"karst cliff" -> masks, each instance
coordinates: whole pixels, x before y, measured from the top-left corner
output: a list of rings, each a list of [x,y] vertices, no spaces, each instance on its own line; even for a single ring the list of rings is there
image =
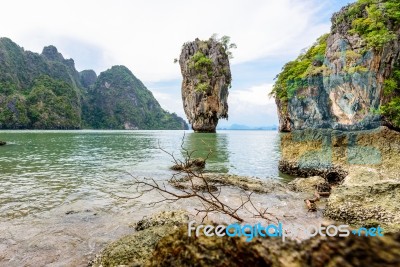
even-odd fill
[[[195,132],[215,132],[216,127],[220,118],[228,118],[228,105],[227,101],[229,88],[231,83],[231,76],[228,53],[222,43],[214,38],[204,41],[197,39],[192,42],[185,43],[182,48],[179,62],[183,78],[182,85],[182,97],[185,112],[189,122]]]

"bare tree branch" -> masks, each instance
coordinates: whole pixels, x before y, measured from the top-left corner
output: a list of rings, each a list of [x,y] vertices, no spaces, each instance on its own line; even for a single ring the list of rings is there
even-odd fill
[[[177,159],[173,153],[167,151],[161,147],[160,143],[158,143],[158,148],[171,157],[174,164],[182,167],[177,169],[168,182],[176,189],[169,189],[164,182],[158,181],[152,178],[138,178],[128,173],[132,178],[133,181],[130,187],[134,189],[135,196],[125,198],[131,199],[137,199],[151,192],[157,192],[162,199],[153,201],[148,205],[153,206],[163,202],[172,203],[180,200],[191,199],[195,199],[200,201],[201,207],[195,209],[198,215],[203,214],[202,220],[204,221],[211,213],[221,213],[241,223],[245,220],[239,215],[239,211],[245,209],[255,217],[261,218],[268,221],[272,218],[278,221],[280,220],[266,210],[258,209],[254,204],[251,199],[253,192],[249,193],[243,190],[240,196],[240,204],[237,205],[229,204],[221,200],[222,185],[214,181],[210,181],[204,176],[201,168],[192,168],[193,162],[193,156],[196,150],[190,151],[184,147],[185,133],[182,138],[180,147],[184,156],[183,160]],[[210,149],[205,159],[206,162],[214,151]],[[201,141],[208,146],[204,140]]]

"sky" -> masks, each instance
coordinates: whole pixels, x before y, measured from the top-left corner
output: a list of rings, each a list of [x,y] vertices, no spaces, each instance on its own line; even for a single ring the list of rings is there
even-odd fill
[[[232,51],[234,58],[230,61],[233,80],[228,99],[229,109],[229,121],[221,120],[219,126],[224,127],[234,124],[241,124],[251,126],[266,126],[278,124],[277,113],[274,99],[267,97],[274,83],[274,79],[285,63],[296,58],[303,49],[312,45],[318,37],[330,31],[330,16],[352,0],[205,0],[201,1],[187,0],[149,0],[145,1],[133,0],[57,0],[10,0],[2,2],[2,13],[0,17],[0,37],[8,37],[26,50],[40,53],[45,45],[55,45],[65,58],[74,58],[77,70],[92,69],[98,74],[114,65],[125,65],[141,80],[154,95],[164,109],[176,113],[186,119],[181,98],[181,76],[179,64],[174,64],[174,58],[178,58],[182,44],[195,38],[207,39],[214,34],[230,36],[238,48]]]

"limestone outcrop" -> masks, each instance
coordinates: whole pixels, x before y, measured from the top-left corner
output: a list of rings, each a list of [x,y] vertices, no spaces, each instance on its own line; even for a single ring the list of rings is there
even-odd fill
[[[372,129],[384,125],[394,128],[399,128],[397,120],[400,114],[395,107],[399,103],[397,99],[400,94],[397,74],[399,70],[400,36],[400,25],[390,18],[390,9],[382,3],[377,7],[380,13],[373,19],[366,10],[371,10],[376,8],[373,3],[356,3],[345,7],[340,11],[333,15],[331,32],[323,36],[306,52],[300,55],[297,60],[286,64],[275,85],[274,92],[277,105],[281,132],[286,132],[311,128],[327,128],[341,130],[363,130]],[[381,25],[382,33],[377,29],[361,30],[369,22],[374,20]]]
[[[185,43],[182,48],[179,62],[183,78],[182,85],[182,96],[185,113],[194,131],[199,132],[215,132],[216,127],[220,118],[228,118],[228,105],[227,101],[229,88],[231,83],[231,75],[228,55],[226,49],[223,44],[214,38],[208,40],[204,41],[197,39],[192,42]]]

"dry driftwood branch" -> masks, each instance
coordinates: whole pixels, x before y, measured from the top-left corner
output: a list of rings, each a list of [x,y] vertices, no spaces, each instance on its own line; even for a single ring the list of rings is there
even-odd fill
[[[248,193],[243,190],[240,196],[240,203],[235,206],[222,201],[220,196],[222,185],[207,180],[203,175],[202,169],[193,169],[188,167],[184,167],[176,171],[168,181],[157,181],[152,178],[139,178],[129,174],[133,180],[131,186],[134,190],[135,196],[128,198],[133,199],[141,198],[145,193],[156,192],[161,196],[161,200],[153,201],[148,205],[152,206],[164,202],[170,203],[186,199],[198,199],[202,206],[195,208],[197,215],[203,214],[202,220],[204,221],[210,213],[221,213],[239,222],[243,222],[245,220],[237,213],[244,208],[254,216],[269,221],[273,219],[279,222],[279,219],[267,211],[267,209],[263,210],[257,208],[252,201],[251,197],[253,193]],[[189,166],[192,161],[193,156],[196,151],[190,151],[184,147],[184,141],[185,135],[183,135],[180,147],[184,155],[184,160],[177,159],[174,154],[163,149],[158,142],[158,148],[172,158],[172,163],[178,165],[185,166]],[[207,161],[213,152],[211,148],[204,160]],[[173,185],[176,190],[169,188],[167,182]],[[182,186],[181,181],[184,181],[186,186]],[[207,144],[202,140],[205,145]]]

